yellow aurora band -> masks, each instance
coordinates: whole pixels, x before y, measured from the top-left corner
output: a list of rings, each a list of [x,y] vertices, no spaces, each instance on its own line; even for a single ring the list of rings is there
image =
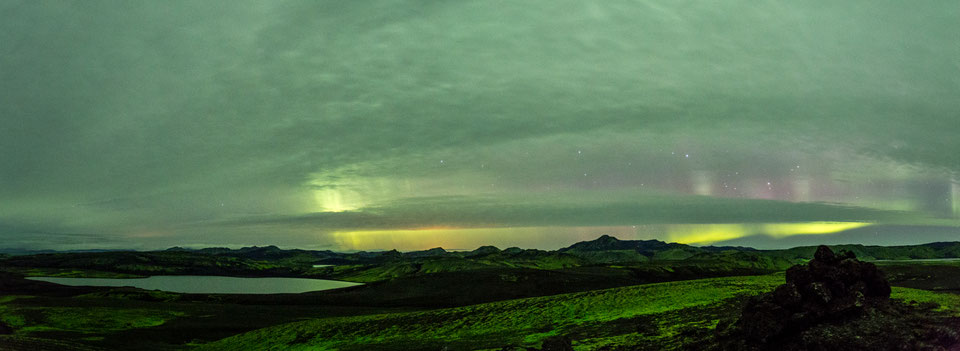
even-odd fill
[[[802,223],[774,223],[744,224],[705,224],[669,225],[666,231],[666,241],[688,244],[709,244],[721,241],[735,239],[758,234],[780,238],[793,235],[830,234],[870,225],[870,223],[856,222],[806,222]]]
[[[635,239],[654,239],[687,244],[704,245],[754,235],[766,235],[778,238],[794,235],[829,234],[871,225],[863,222],[804,222],[800,223],[696,224],[675,224],[640,226],[580,227],[530,227],[508,228],[428,228],[404,230],[345,231],[333,233],[334,240],[340,248],[348,250],[371,250],[394,248],[403,251],[427,249],[437,247],[449,249],[472,249],[485,245],[493,245],[503,248],[507,245],[528,248],[554,249],[566,246],[578,241],[591,240],[603,234],[609,234],[624,240]]]

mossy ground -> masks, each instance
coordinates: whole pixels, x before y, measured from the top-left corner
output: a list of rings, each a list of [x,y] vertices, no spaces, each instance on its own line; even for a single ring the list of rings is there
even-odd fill
[[[82,333],[97,333],[123,331],[129,329],[159,326],[172,319],[185,315],[184,312],[161,309],[154,309],[111,307],[65,307],[31,306],[29,304],[13,303],[19,299],[33,299],[29,296],[5,296],[0,299],[0,319],[3,323],[16,329],[18,334],[28,334],[38,332],[60,331]]]
[[[750,277],[732,277],[652,284],[544,297],[522,299],[423,312],[322,319],[284,325],[252,332],[209,345],[209,349],[367,349],[403,347],[425,349],[450,348],[454,349],[491,348],[507,346],[536,346],[547,336],[575,334],[583,337],[575,342],[578,349],[590,350],[630,341],[656,342],[671,338],[689,328],[713,328],[717,318],[702,318],[720,313],[733,299],[766,291],[783,281],[781,274]]]
[[[6,344],[19,345],[13,350],[68,350],[90,347],[109,350],[166,350],[185,349],[247,331],[303,319],[327,316],[357,315],[397,310],[381,308],[300,305],[246,305],[220,302],[218,296],[186,296],[172,293],[119,288],[69,297],[13,295],[0,296],[0,323],[13,328],[14,335],[0,336],[0,351]],[[47,347],[51,345],[61,345],[60,341],[68,341],[75,348]],[[274,296],[274,303],[283,301],[283,295]],[[188,301],[195,297],[200,301]]]
[[[51,291],[33,288],[34,293],[0,296],[0,321],[17,331],[0,341],[40,346],[43,340],[67,340],[80,346],[113,349],[186,349],[196,347],[213,350],[299,350],[492,349],[538,347],[544,339],[558,334],[571,338],[576,350],[627,350],[696,349],[704,342],[709,342],[719,321],[737,316],[746,297],[768,291],[784,281],[783,275],[742,276],[676,281],[604,289],[597,281],[624,280],[613,286],[625,285],[636,271],[605,267],[577,267],[554,272],[542,277],[534,270],[500,269],[489,274],[493,279],[476,280],[481,269],[462,274],[443,272],[367,285],[364,290],[288,295],[222,296],[195,296],[124,288]],[[960,295],[907,288],[893,288],[893,299],[937,303],[939,310],[960,317]],[[901,283],[942,285],[959,275],[954,269],[933,269],[925,264],[922,271],[914,268],[883,267],[909,273]],[[522,285],[542,293],[556,287],[578,292],[542,296],[525,291],[514,297],[493,290],[516,289]],[[439,279],[448,290],[427,283]],[[582,279],[581,275],[599,276],[604,279]],[[60,274],[79,274],[64,269]],[[360,298],[345,299],[360,293]]]
[[[938,305],[934,310],[939,312],[943,312],[951,315],[960,317],[960,295],[949,293],[944,293],[918,289],[899,287],[893,287],[891,295],[891,299],[900,300],[907,303],[915,302],[918,303],[934,303]]]
[[[103,271],[84,269],[45,268],[7,267],[2,267],[3,271],[20,274],[26,277],[53,277],[76,278],[142,278],[146,276],[132,274]]]
[[[781,274],[761,276],[717,278],[652,284],[544,297],[522,299],[430,311],[321,319],[287,324],[246,333],[204,346],[204,350],[248,349],[274,350],[373,349],[495,349],[505,347],[536,347],[544,338],[554,335],[571,336],[576,350],[655,349],[672,349],[686,347],[709,336],[719,319],[737,313],[742,298],[770,290],[784,281]],[[894,298],[922,302],[937,302],[942,310],[960,314],[960,296],[905,288],[894,288]]]

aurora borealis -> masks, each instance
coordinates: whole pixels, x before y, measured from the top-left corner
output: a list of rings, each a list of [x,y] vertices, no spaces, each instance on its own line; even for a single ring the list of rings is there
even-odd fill
[[[660,1],[153,1],[0,1],[0,229],[1,247],[58,249],[268,245],[343,250],[450,248],[469,249],[485,245],[555,248],[602,235],[706,244],[735,240],[742,246],[796,234],[828,236],[837,231],[877,228],[875,236],[856,236],[865,245],[960,240],[960,5],[954,2],[830,1],[727,1],[719,3]]]

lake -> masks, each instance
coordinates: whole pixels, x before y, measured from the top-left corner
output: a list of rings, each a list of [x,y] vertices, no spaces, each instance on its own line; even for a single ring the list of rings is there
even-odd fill
[[[128,286],[148,290],[159,290],[182,293],[231,294],[264,294],[299,293],[349,287],[363,284],[357,283],[319,279],[270,277],[262,278],[250,278],[215,276],[152,276],[145,278],[121,279],[99,278],[27,277],[28,279],[70,286],[97,286],[120,287]]]

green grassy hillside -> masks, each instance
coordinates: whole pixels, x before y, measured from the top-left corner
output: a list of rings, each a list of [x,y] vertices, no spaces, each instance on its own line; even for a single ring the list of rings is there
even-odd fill
[[[227,350],[248,349],[271,350],[301,350],[442,349],[498,349],[504,347],[537,347],[544,338],[554,335],[572,336],[576,350],[592,350],[622,346],[660,348],[676,348],[694,343],[709,334],[720,318],[737,314],[740,299],[769,290],[783,282],[782,274],[761,276],[717,278],[652,284],[542,297],[521,299],[432,311],[318,319],[281,325],[254,331],[202,346],[200,350]],[[896,287],[893,298],[939,303],[942,310],[960,311],[960,296]]]

